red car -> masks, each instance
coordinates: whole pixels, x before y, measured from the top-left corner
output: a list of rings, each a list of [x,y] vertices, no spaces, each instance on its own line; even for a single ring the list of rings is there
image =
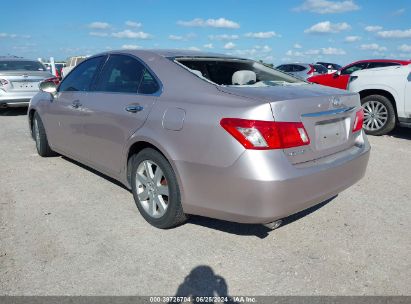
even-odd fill
[[[406,65],[411,64],[411,60],[401,60],[379,59],[373,60],[364,60],[355,62],[348,65],[331,74],[325,74],[313,76],[307,79],[308,81],[319,84],[323,85],[337,88],[342,89],[346,89],[349,80],[350,74],[358,70],[374,68],[390,66],[399,65]]]

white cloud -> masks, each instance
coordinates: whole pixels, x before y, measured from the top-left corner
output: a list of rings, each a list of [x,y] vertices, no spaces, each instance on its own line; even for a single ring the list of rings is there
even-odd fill
[[[379,45],[380,44],[374,43],[370,43],[372,44],[362,44],[359,48],[362,50],[372,50],[382,52],[387,50],[387,48]]]
[[[209,49],[213,49],[214,47],[212,43],[207,44],[203,45],[204,48]]]
[[[89,35],[92,36],[103,37],[107,37],[108,35],[108,33],[104,32],[90,32]]]
[[[294,9],[296,11],[308,11],[321,14],[341,13],[346,12],[358,10],[360,7],[352,0],[339,1],[317,0],[306,0],[302,5]]]
[[[304,54],[307,55],[319,55],[321,52],[321,50],[317,49],[312,49],[305,51]]]
[[[380,37],[383,38],[388,38],[386,39],[393,38],[399,39],[404,38],[411,38],[411,29],[406,29],[408,30],[396,30],[384,31],[380,31],[376,34]]]
[[[172,34],[168,36],[169,41],[170,40],[179,41],[186,41],[191,39],[195,37],[196,37],[196,35],[192,33],[182,36],[183,35],[174,35]]]
[[[197,47],[193,46],[189,47],[186,49],[193,51],[200,51],[201,49]]]
[[[262,52],[271,52],[272,50],[272,48],[270,46],[266,45],[263,46],[257,45],[253,47],[255,48],[254,49],[258,50]]]
[[[406,11],[406,9],[404,8],[400,8],[402,9],[399,9],[395,11],[390,15],[395,16],[403,15]]]
[[[365,29],[366,31],[371,32],[376,32],[382,30],[383,28],[382,26],[374,25],[372,26],[366,26]]]
[[[347,53],[343,50],[338,48],[329,47],[327,48],[322,48],[321,51],[323,55],[344,55]]]
[[[112,33],[111,35],[116,38],[139,39],[150,39],[152,36],[149,34],[141,31],[137,32],[134,32],[128,29],[120,32],[118,32]]]
[[[205,27],[224,28],[228,28],[235,29],[240,28],[240,27],[239,23],[223,18],[213,19],[209,19],[205,20],[201,18],[195,18],[195,19],[188,21],[181,21],[181,20],[176,23],[179,25],[189,27]]]
[[[344,38],[345,42],[354,43],[352,42],[357,42],[361,40],[361,37],[359,36],[348,36]]]
[[[130,21],[126,21],[125,24],[127,26],[135,28],[138,28],[142,26],[142,23],[138,22]]]
[[[286,53],[286,56],[293,57],[303,57],[304,55],[304,53],[299,51],[288,50]]]
[[[275,37],[280,37],[280,35],[273,31],[269,31],[267,32],[250,32],[245,34],[245,37],[249,38],[262,39],[267,39]]]
[[[236,46],[233,42],[229,42],[224,45],[224,49],[234,49]]]
[[[169,40],[173,40],[180,41],[184,40],[184,37],[183,36],[173,35],[169,35],[168,38]]]
[[[101,30],[110,28],[110,24],[106,22],[93,22],[89,24],[88,27],[92,29],[97,29]]]
[[[219,35],[210,35],[207,37],[211,40],[235,40],[239,39],[239,36],[237,35],[230,35],[226,34],[223,34]]]
[[[0,38],[16,38],[17,36],[16,34],[0,33]]]
[[[298,43],[297,43],[293,45],[293,48],[297,49],[301,49],[303,47]]]
[[[141,47],[141,46],[129,44],[125,44],[124,46],[123,44],[121,48],[124,49],[133,50],[142,48]]]
[[[398,50],[399,50],[403,52],[411,52],[411,45],[404,44],[400,46],[399,45]]]
[[[312,34],[310,33],[319,34],[336,33],[347,30],[348,30],[352,27],[347,23],[346,22],[338,23],[332,23],[329,21],[323,21],[325,22],[320,22],[312,26],[308,29],[307,29],[303,32],[307,33]]]
[[[286,56],[291,57],[305,57],[325,55],[346,55],[346,52],[342,49],[331,47],[327,47],[329,48],[311,49],[303,52],[301,51],[288,50],[286,53]]]

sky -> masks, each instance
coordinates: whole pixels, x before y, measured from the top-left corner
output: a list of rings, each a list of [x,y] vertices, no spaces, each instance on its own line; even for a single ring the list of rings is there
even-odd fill
[[[213,0],[203,1],[129,0],[105,1],[83,0],[59,1],[21,1],[3,1],[0,22],[0,56],[13,55],[29,58],[48,58],[52,56],[58,61],[74,55],[89,55],[113,49],[163,48],[191,49],[236,55],[272,63],[329,61],[344,65],[356,60],[375,58],[396,58],[411,59],[411,0],[405,0],[265,0]]]

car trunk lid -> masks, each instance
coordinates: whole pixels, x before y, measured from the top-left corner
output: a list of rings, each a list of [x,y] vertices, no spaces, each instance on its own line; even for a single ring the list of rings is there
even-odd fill
[[[41,81],[48,78],[53,77],[50,73],[43,71],[9,71],[5,72],[0,72],[0,79],[5,79],[8,83],[2,87],[6,91],[10,92],[17,91],[21,92],[24,91],[38,91],[38,86]]]
[[[259,88],[253,87],[221,87],[221,90],[231,94],[245,96],[256,99],[269,101],[275,121],[292,122],[302,122],[310,140],[309,145],[286,149],[284,151],[289,160],[294,164],[310,161],[334,154],[350,148],[355,145],[356,139],[359,133],[352,133],[352,128],[356,117],[356,113],[360,108],[359,95],[340,90],[312,85],[297,85],[277,87],[263,87]]]

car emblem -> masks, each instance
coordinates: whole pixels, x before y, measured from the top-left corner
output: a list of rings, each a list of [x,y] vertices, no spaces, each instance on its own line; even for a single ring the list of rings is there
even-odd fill
[[[330,100],[330,107],[333,108],[331,107],[337,108],[342,106],[342,100],[341,102],[340,98],[336,97],[332,97]]]
[[[30,77],[28,75],[24,74],[23,73],[22,77],[26,78]]]

